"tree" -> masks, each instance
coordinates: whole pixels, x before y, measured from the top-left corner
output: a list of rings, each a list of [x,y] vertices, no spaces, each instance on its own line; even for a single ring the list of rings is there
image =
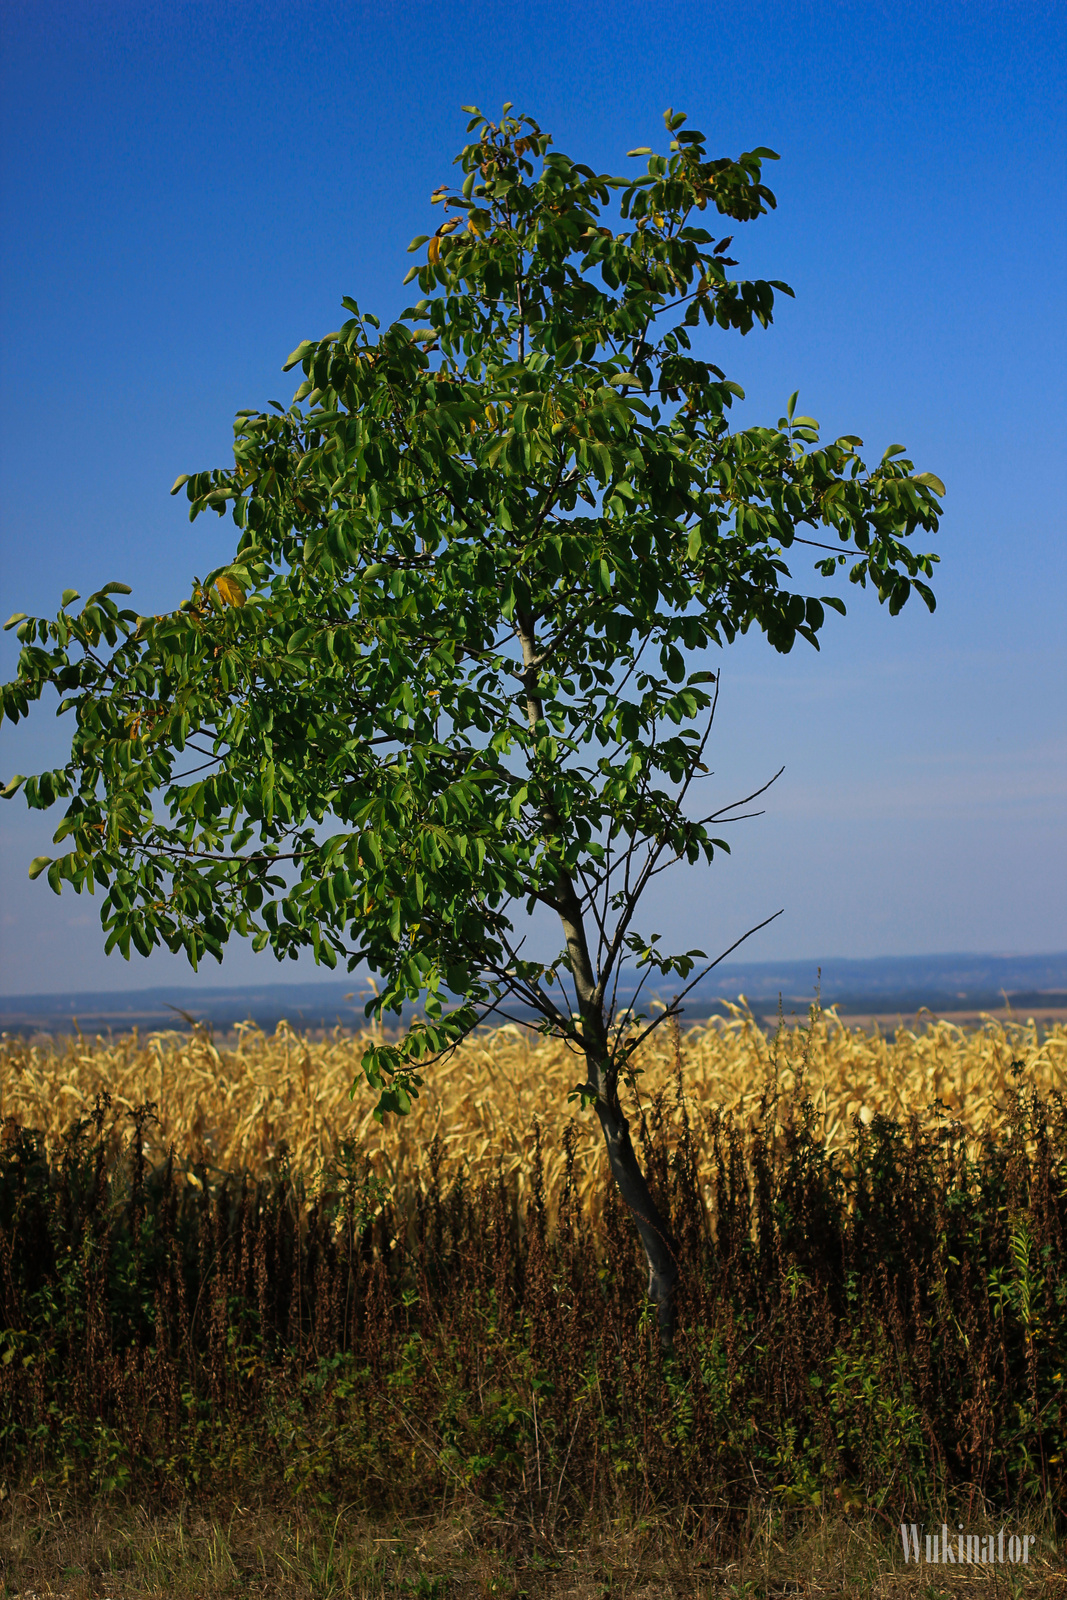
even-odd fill
[[[635,1157],[620,1096],[637,1042],[655,1025],[619,996],[622,965],[691,985],[704,952],[670,953],[635,921],[643,890],[668,863],[712,861],[726,811],[691,815],[719,688],[705,653],[755,626],[780,653],[818,638],[828,608],[844,613],[841,597],[797,590],[786,555],[813,544],[825,580],[851,559],[849,578],[898,612],[914,588],[933,610],[932,561],[904,541],[937,525],[943,486],[893,447],[869,470],[852,435],[820,446],[817,424],[788,408],[776,427],[730,431],[726,414],[742,390],[691,343],[693,332],[767,327],[782,283],[731,279],[730,237],[714,239],[708,220],[753,221],[776,203],[762,176],[770,150],[708,160],[704,136],[668,111],[669,148],[633,177],[605,177],[555,151],[534,120],[507,107],[496,124],[471,107],[460,188],[434,191],[444,217],[411,272],[423,297],[387,329],[347,298],[345,326],[289,356],[305,375],[290,407],[238,414],[232,467],[181,477],[191,514],[229,512],[239,531],[234,554],[169,615],[144,617],[116,603],[127,587],[108,583],[75,614],[70,590],[55,620],[12,617],[23,645],[17,680],[3,688],[0,714],[16,723],[51,684],[75,723],[67,765],[5,786],[37,808],[69,802],[55,837],[68,851],[31,864],[55,889],[100,890],[107,951],[184,950],[194,967],[236,933],[283,958],[309,948],[324,965],[369,963],[382,985],[367,1011],[380,1017],[423,1005],[400,1042],[368,1047],[361,1064],[382,1113],[407,1111],[428,1067],[483,1019],[518,1001],[582,1059],[577,1098],[597,1112],[612,1172],[641,1235],[663,1344],[670,1346],[677,1265],[670,1239]],[[563,946],[551,961],[527,958],[514,913],[525,904],[558,918]]]

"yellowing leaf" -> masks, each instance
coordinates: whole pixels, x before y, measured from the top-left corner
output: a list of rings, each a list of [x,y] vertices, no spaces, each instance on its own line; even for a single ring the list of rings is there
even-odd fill
[[[245,594],[243,590],[233,578],[224,574],[216,580],[215,588],[224,604],[233,607],[239,607],[245,605]]]

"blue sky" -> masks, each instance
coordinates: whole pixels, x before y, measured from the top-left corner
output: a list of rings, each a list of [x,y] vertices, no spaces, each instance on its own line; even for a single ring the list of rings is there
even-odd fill
[[[337,327],[343,293],[387,317],[408,303],[406,244],[431,218],[427,200],[463,139],[462,103],[530,109],[570,155],[621,172],[627,148],[661,141],[664,107],[685,108],[719,154],[768,144],[783,157],[769,172],[779,211],[736,234],[741,274],[782,277],[796,288],[768,333],[718,336],[714,357],[749,395],[738,420],[775,422],[791,390],[828,433],[858,432],[874,457],[895,441],[948,485],[935,616],[918,609],[891,620],[870,595],[850,594],[849,617],[829,621],[823,650],[780,658],[754,638],[726,651],[714,764],[725,800],[786,767],[762,818],[739,829],[730,861],[665,879],[652,921],[671,938],[718,949],[780,905],[786,914],[744,950],[748,959],[978,950],[1025,953],[1067,947],[1067,568],[1063,487],[1066,7],[1040,4],[466,5],[306,3],[60,4],[6,0],[0,107],[3,131],[0,611],[54,612],[62,589],[124,579],[145,612],[169,608],[230,551],[232,525],[205,517],[192,526],[168,490],[177,474],[226,461],[234,411],[292,395],[280,365],[299,340]],[[104,960],[95,903],[27,882],[27,860],[48,850],[54,820],[25,813],[20,800],[0,808],[0,991],[184,982],[184,963]],[[60,760],[63,727],[45,707],[26,729],[0,731],[0,776]],[[262,982],[299,973],[238,949],[204,980]],[[0,644],[0,672],[13,676],[17,650],[11,633]]]

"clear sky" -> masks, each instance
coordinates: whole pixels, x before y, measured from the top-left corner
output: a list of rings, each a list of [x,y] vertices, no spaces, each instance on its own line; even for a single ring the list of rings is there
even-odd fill
[[[897,620],[853,590],[847,619],[830,618],[821,656],[802,645],[784,659],[754,638],[726,651],[714,763],[724,800],[786,766],[761,818],[736,831],[732,859],[662,879],[657,924],[680,942],[720,948],[779,905],[786,914],[744,949],[747,959],[956,951],[1034,952],[1067,947],[1067,573],[1064,498],[1066,7],[1061,4],[536,4],[517,6],[299,0],[136,4],[4,0],[0,111],[3,129],[0,615],[55,612],[62,589],[125,580],[140,610],[166,610],[232,551],[233,524],[203,517],[194,526],[168,490],[176,475],[227,461],[234,411],[290,398],[295,382],[280,366],[297,342],[338,326],[343,293],[387,318],[407,304],[408,239],[432,228],[428,199],[464,138],[464,102],[495,114],[506,98],[534,114],[568,154],[608,171],[626,170],[626,149],[663,142],[662,110],[684,108],[718,155],[770,145],[779,211],[737,232],[738,273],[785,278],[797,290],[767,333],[717,336],[713,357],[748,393],[739,420],[775,423],[792,389],[829,434],[859,433],[873,458],[896,441],[948,485],[934,617],[913,602]],[[184,962],[104,959],[95,903],[26,879],[59,818],[26,813],[21,800],[0,806],[0,991],[110,988],[188,980]],[[27,729],[0,731],[0,777],[60,760],[64,727],[44,706]],[[305,973],[238,949],[204,981],[263,982]],[[2,635],[0,673],[13,677],[18,646]]]

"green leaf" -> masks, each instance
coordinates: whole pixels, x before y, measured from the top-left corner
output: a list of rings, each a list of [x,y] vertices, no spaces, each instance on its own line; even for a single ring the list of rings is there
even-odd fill
[[[914,476],[913,481],[931,489],[941,498],[945,498],[946,490],[942,480],[932,473],[926,472]]]
[[[4,631],[8,631],[27,619],[27,613],[15,612],[7,621],[4,625]]]
[[[31,880],[34,880],[52,864],[52,858],[45,856],[37,856],[30,863],[28,875]]]
[[[316,348],[316,341],[304,340],[289,354],[281,370],[288,371],[298,364],[302,362],[308,353]]]

